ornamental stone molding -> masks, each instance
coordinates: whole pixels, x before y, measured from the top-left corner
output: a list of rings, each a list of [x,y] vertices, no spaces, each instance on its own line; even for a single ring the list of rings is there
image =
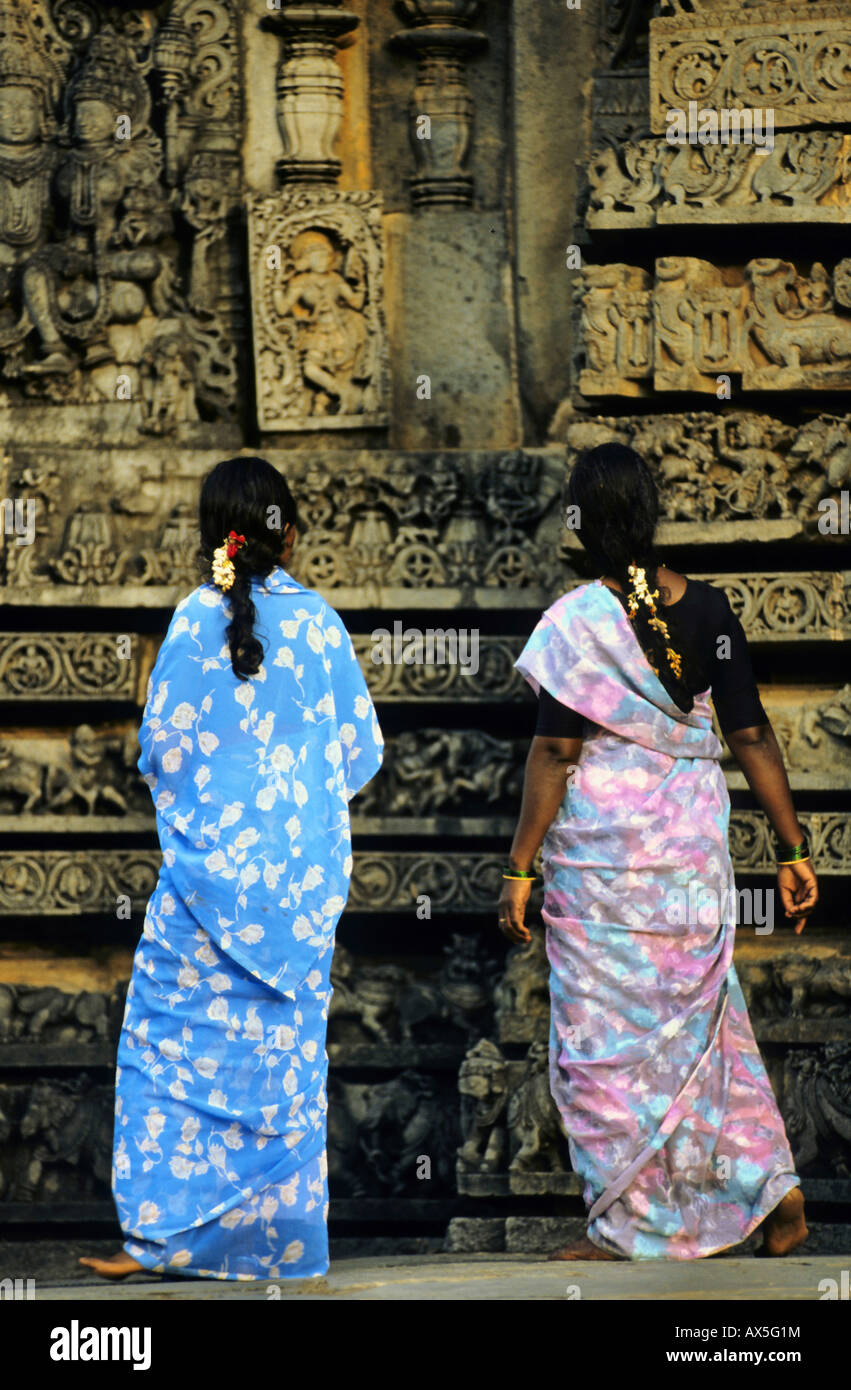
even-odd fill
[[[120,700],[138,704],[144,697],[141,656],[145,645],[142,639],[130,640],[128,657],[120,656],[130,634],[81,632],[59,633],[6,632],[0,635],[0,702],[18,702],[25,704],[42,701]]]
[[[147,679],[156,655],[157,641],[131,633],[38,633],[3,634],[0,638],[0,703],[27,705],[41,701],[101,702],[112,699],[143,706]],[[724,590],[752,645],[776,642],[851,642],[851,572],[816,571],[795,573],[695,574]],[[371,635],[353,634],[353,641],[373,698],[382,703],[407,703],[500,704],[531,699],[528,685],[513,667],[526,639],[517,636],[497,635],[479,634],[479,669],[472,679],[461,665],[376,663],[370,657],[376,645]],[[585,581],[574,578],[552,593],[563,592]]]
[[[266,451],[292,485],[306,523],[292,564],[295,577],[344,609],[386,608],[391,615],[410,609],[444,610],[466,604],[483,609],[545,607],[577,577],[574,566],[579,544],[574,533],[562,530],[560,499],[564,477],[563,449],[555,444],[545,449],[479,453],[452,451],[410,453]],[[222,455],[211,451],[103,450],[87,454],[85,469],[76,451],[14,445],[0,464],[0,482],[7,500],[34,513],[32,544],[8,536],[0,555],[0,591],[6,606],[171,607],[198,584],[196,507],[201,479]],[[732,412],[557,420],[552,431],[568,440],[568,454],[614,437],[630,443],[646,457],[662,485],[662,542],[717,544],[732,538],[770,539],[807,533],[819,544],[831,541],[817,530],[819,502],[847,486],[851,475],[851,430],[847,416],[822,415],[795,426],[769,416]]]
[[[737,225],[780,223],[842,223],[851,221],[851,136],[838,131],[779,132],[770,151],[747,144],[671,145],[661,139],[621,142],[598,149],[589,162],[590,199],[586,222],[589,229],[626,229],[664,225],[724,224]]]
[[[742,391],[831,390],[851,388],[851,257],[838,262],[832,272],[816,261],[807,274],[777,257],[751,260],[742,268],[718,267],[694,257],[658,258],[653,278],[643,268],[620,264],[585,267],[576,291],[579,308],[579,346],[585,362],[578,379],[581,395],[647,396],[654,392],[693,392],[717,395],[720,376],[740,378]]]
[[[381,427],[387,425],[388,365],[383,299],[384,260],[380,194],[296,187],[269,198],[250,194],[247,202],[258,422],[261,431],[292,431]]]
[[[8,916],[63,916],[90,913],[116,915],[127,899],[133,910],[143,910],[155,885],[161,855],[158,850],[0,850],[0,914]],[[379,854],[365,851],[356,854],[348,906],[349,912],[389,913],[410,912],[413,922],[424,894],[430,901],[429,911],[444,914],[493,914],[501,886],[504,859],[496,854],[424,852]],[[805,812],[799,815],[821,877],[851,874],[851,816],[842,812]],[[773,842],[767,820],[758,812],[732,811],[730,845],[736,874],[772,875],[775,865]]]
[[[372,697],[382,703],[408,703],[444,701],[456,704],[515,702],[532,696],[527,683],[513,666],[525,642],[522,638],[479,634],[479,668],[475,678],[466,673],[461,665],[376,663],[370,658],[375,645],[371,636],[355,635],[353,642]]]
[[[8,916],[67,916],[93,912],[117,915],[119,908],[130,907],[135,911],[144,910],[156,884],[161,855],[159,850],[34,850],[0,851],[0,914]]]
[[[465,603],[492,608],[544,604],[563,579],[564,566],[558,559],[559,501],[563,472],[560,448],[472,453],[451,450],[415,453],[360,451],[264,451],[291,483],[306,525],[292,561],[295,577],[340,607],[449,608]],[[87,454],[85,471],[73,450],[28,449],[15,443],[0,464],[0,483],[8,500],[34,507],[34,542],[26,545],[9,538],[0,556],[3,562],[1,590],[6,605],[172,606],[201,580],[196,564],[198,492],[203,476],[223,455],[211,451],[107,450]]]
[[[766,4],[744,10],[728,2],[685,4],[672,0],[670,12],[650,21],[650,107],[653,132],[665,133],[667,111],[686,108],[692,100],[709,109],[772,109],[776,128],[846,122],[851,91],[851,16],[845,3],[817,4],[794,0],[780,7]]]

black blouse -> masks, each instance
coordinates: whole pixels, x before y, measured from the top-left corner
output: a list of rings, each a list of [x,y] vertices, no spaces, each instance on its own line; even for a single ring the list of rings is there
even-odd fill
[[[724,592],[701,580],[689,579],[684,595],[672,605],[660,605],[671,636],[671,645],[682,655],[684,679],[690,694],[695,695],[710,689],[720,727],[723,735],[768,722],[755,681],[744,631]],[[535,735],[565,738],[583,737],[586,722],[582,715],[562,703],[541,686]],[[611,589],[613,593],[627,610],[627,596]],[[668,671],[660,671],[660,679],[667,689],[669,682]]]

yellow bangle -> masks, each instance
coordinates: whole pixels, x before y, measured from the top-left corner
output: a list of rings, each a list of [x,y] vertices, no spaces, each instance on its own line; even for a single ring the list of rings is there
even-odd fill
[[[798,859],[787,861],[775,861],[776,866],[786,866],[793,865],[797,863],[809,862],[811,856],[807,855]]]
[[[504,880],[514,881],[531,882],[535,881],[536,876],[531,874],[521,875],[511,875],[503,874],[502,876]]]

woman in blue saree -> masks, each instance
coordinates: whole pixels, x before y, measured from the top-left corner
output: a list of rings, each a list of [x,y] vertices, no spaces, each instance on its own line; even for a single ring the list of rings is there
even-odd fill
[[[82,1260],[102,1275],[116,1278],[139,1269],[225,1279],[308,1277],[328,1268],[325,1040],[335,928],[346,901],[352,867],[349,801],[381,766],[382,735],[351,641],[336,611],[286,573],[298,514],[284,478],[263,459],[242,457],[220,462],[205,479],[200,498],[201,559],[205,581],[178,604],[149,681],[141,729],[139,769],[152,792],[163,859],[134,962],[117,1056],[113,1189],[126,1244],[112,1260]]]

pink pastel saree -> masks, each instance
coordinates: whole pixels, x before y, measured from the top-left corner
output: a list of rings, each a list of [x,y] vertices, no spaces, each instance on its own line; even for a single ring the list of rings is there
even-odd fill
[[[673,703],[646,658],[618,598],[599,581],[574,590],[547,609],[516,664],[537,693],[541,686],[589,720],[579,762],[543,846],[547,948],[551,969],[550,1080],[589,1211],[588,1237],[604,1250],[634,1259],[704,1257],[742,1241],[799,1181],[732,961],[735,927],[728,910],[734,884],[727,840],[730,807],[706,691],[687,716]],[[685,899],[701,910],[683,913]]]

